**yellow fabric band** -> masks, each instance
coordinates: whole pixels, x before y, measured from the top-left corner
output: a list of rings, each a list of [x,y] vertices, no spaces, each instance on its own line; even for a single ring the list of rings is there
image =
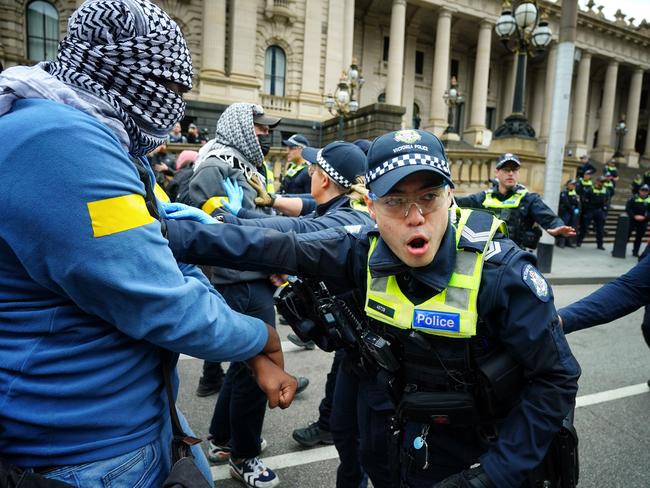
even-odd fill
[[[99,237],[114,234],[149,224],[156,220],[149,214],[144,198],[141,195],[133,194],[126,195],[87,203],[89,213],[93,230],[93,237]]]

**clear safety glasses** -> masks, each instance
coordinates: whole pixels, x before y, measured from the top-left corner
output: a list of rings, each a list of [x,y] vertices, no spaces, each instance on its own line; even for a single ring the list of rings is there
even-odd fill
[[[420,214],[424,216],[436,210],[445,205],[447,193],[447,185],[437,186],[413,195],[390,194],[383,197],[378,197],[372,193],[369,194],[370,199],[375,203],[375,208],[380,213],[392,217],[407,217],[412,206],[415,205]]]

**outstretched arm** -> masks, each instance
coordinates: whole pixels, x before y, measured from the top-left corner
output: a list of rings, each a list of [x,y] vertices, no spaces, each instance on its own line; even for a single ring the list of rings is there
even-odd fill
[[[642,306],[650,303],[650,258],[645,257],[633,268],[625,274],[613,281],[608,283],[588,296],[558,311],[565,333],[569,333],[609,322],[624,316],[636,310]],[[608,306],[603,306],[604,302]]]

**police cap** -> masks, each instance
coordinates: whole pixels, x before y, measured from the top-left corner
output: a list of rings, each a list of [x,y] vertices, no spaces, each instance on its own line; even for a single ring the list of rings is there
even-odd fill
[[[642,185],[639,189],[640,190],[650,191],[650,186],[649,186],[646,184]]]
[[[521,163],[519,159],[515,154],[511,153],[506,153],[501,155],[497,158],[496,165],[496,169],[500,169],[508,163],[514,163],[517,167],[521,167]]]
[[[385,195],[398,183],[403,179],[413,173],[421,171],[433,172],[452,187],[454,187],[444,147],[439,139],[429,132],[422,130],[401,130],[387,133],[374,140],[368,151],[368,171],[366,175],[366,183],[369,188],[376,196],[381,197]]]
[[[367,161],[364,152],[357,146],[351,143],[340,141],[336,141],[320,149],[309,147],[303,148],[303,158],[312,164],[316,164],[333,180],[345,188],[349,188],[355,181],[358,176],[363,176],[367,170]]]
[[[295,134],[285,140],[282,140],[282,144],[289,147],[301,147],[303,148],[309,146],[309,140],[304,136],[300,134]]]

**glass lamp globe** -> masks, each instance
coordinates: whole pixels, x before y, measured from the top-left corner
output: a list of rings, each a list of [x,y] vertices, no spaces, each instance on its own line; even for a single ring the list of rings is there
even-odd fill
[[[355,100],[351,100],[349,104],[349,111],[351,112],[355,112],[357,111],[359,107],[359,103]]]
[[[533,3],[527,2],[519,5],[516,9],[514,14],[517,25],[522,29],[530,28],[534,24],[537,17],[537,8]]]
[[[504,38],[509,38],[515,32],[516,28],[516,23],[515,19],[512,15],[511,11],[507,10],[504,10],[498,20],[495,26],[495,31],[499,37]]]
[[[539,49],[546,47],[551,41],[552,36],[552,32],[548,24],[548,22],[543,20],[544,21],[540,21],[538,27],[534,29],[532,33],[531,42],[533,46]]]
[[[333,107],[335,102],[331,94],[329,95],[328,95],[325,101],[325,105],[328,110],[331,110]]]
[[[349,91],[348,90],[347,85],[341,84],[340,84],[338,89],[336,95],[337,102],[341,105],[345,105],[349,103],[350,97]]]
[[[348,77],[351,83],[356,83],[358,80],[359,76],[359,72],[357,66],[354,64],[352,64],[349,69],[348,72]]]

